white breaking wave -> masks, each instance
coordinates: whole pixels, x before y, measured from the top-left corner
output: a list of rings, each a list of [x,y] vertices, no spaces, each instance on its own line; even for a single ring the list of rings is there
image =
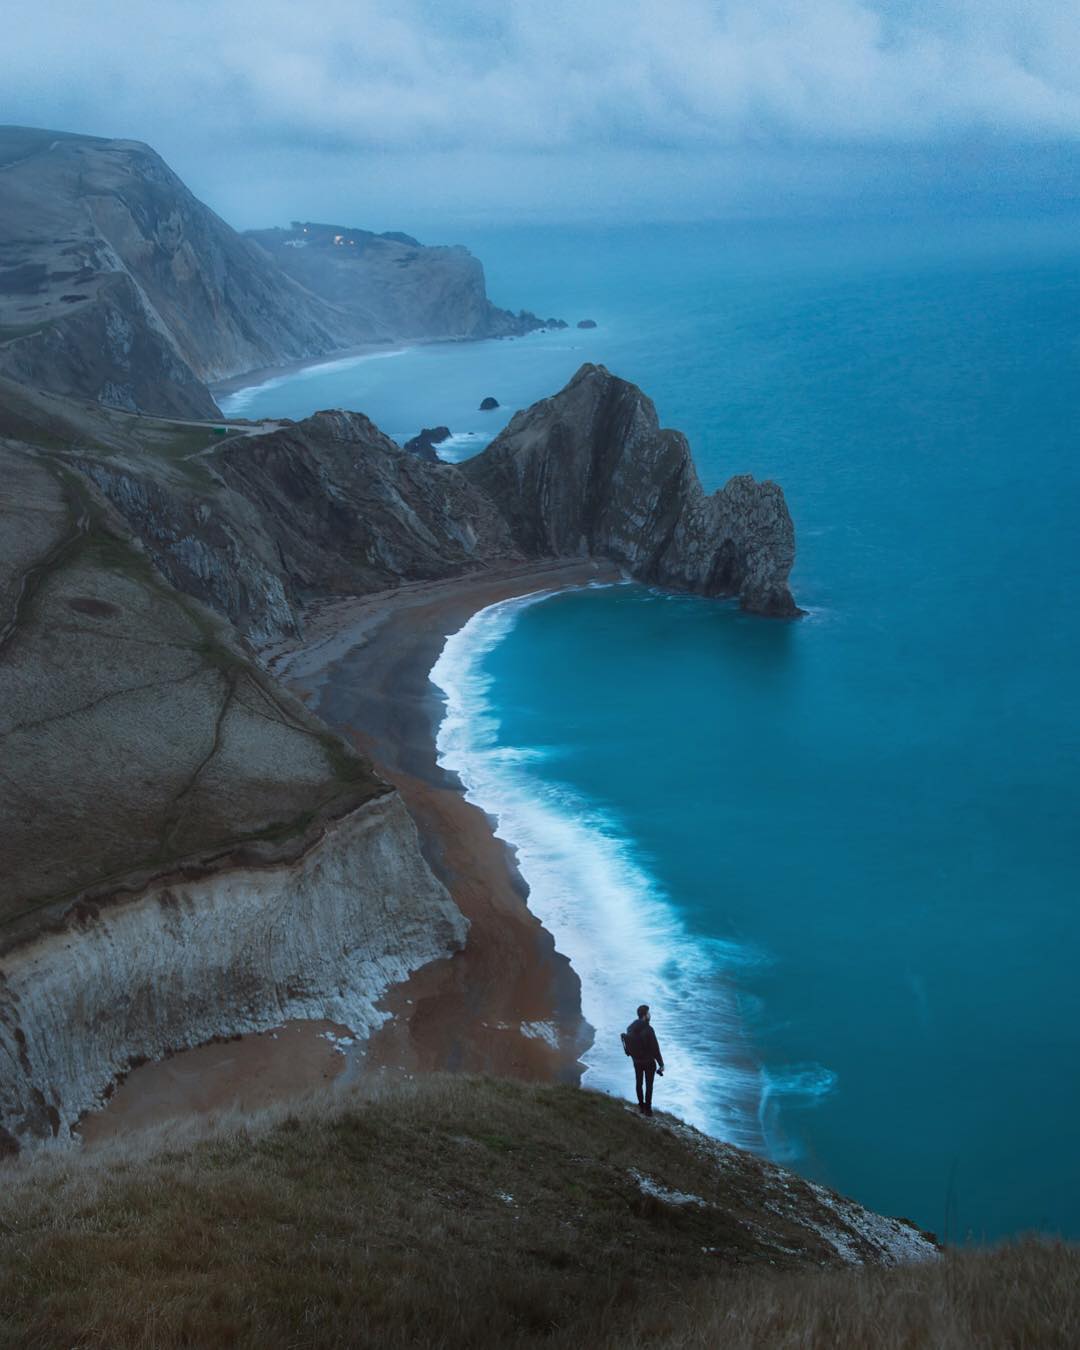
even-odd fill
[[[611,817],[565,786],[546,782],[530,769],[542,752],[498,745],[499,722],[490,698],[492,679],[483,670],[484,658],[512,629],[522,611],[555,593],[543,592],[490,605],[448,638],[430,678],[446,697],[446,714],[437,736],[439,765],[458,775],[468,799],[496,820],[496,834],[514,847],[521,872],[529,887],[529,904],[581,978],[583,1013],[597,1035],[586,1057],[586,1086],[632,1097],[633,1075],[618,1038],[641,1002],[650,1003],[667,1071],[657,1082],[656,1103],[721,1139],[761,1150],[762,1073],[747,1049],[729,976],[734,969],[759,959],[742,945],[690,935],[663,889],[634,856],[634,848]]]
[[[453,434],[435,447],[440,460],[451,463],[458,463],[475,455],[491,443],[496,433],[471,431]]]
[[[434,446],[438,458],[443,462],[458,463],[471,457],[483,450],[495,438],[496,432],[469,431],[460,433],[453,433],[447,438]],[[404,445],[419,433],[417,429],[410,431],[399,430],[388,433],[400,445]]]

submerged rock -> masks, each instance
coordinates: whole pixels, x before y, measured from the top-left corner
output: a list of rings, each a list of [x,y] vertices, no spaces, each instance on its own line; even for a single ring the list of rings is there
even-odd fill
[[[440,462],[434,447],[450,438],[452,433],[448,427],[444,426],[439,427],[422,429],[418,435],[405,442],[403,448],[406,452],[417,455],[430,462]]]
[[[582,319],[577,324],[577,329],[595,329],[597,325],[596,321],[592,319]]]

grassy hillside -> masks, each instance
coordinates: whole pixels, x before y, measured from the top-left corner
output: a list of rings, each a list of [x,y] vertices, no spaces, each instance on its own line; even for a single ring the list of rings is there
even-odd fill
[[[27,1347],[489,1347],[493,1346],[606,1347],[966,1347],[1073,1346],[1080,1343],[1080,1259],[1075,1249],[1035,1244],[893,1268],[844,1266],[859,1228],[845,1229],[823,1193],[743,1153],[714,1144],[665,1116],[646,1121],[617,1101],[580,1090],[461,1078],[430,1078],[370,1095],[329,1098],[242,1124],[222,1122],[203,1138],[150,1138],[134,1149],[19,1161],[5,1168],[0,1196],[0,1345]]]

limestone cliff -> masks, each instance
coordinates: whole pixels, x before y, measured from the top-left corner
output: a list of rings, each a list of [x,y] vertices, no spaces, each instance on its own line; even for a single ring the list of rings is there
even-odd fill
[[[71,906],[55,925],[6,953],[0,964],[0,1155],[29,1142],[67,1142],[82,1113],[101,1105],[115,1079],[134,1064],[222,1036],[264,1030],[291,1018],[328,1019],[364,1037],[386,1019],[377,1005],[389,989],[420,967],[461,947],[467,924],[421,856],[414,824],[397,794],[389,791],[323,826],[294,857],[215,866],[202,875],[178,871],[133,892],[118,891]]]
[[[0,1153],[32,1140],[68,1139],[70,1126],[131,1063],[218,1036],[264,1027],[291,1016],[337,1018],[362,1034],[382,1019],[374,1006],[393,983],[462,945],[465,921],[421,856],[414,826],[397,795],[361,759],[252,663],[225,621],[168,585],[72,460],[27,445],[0,442],[0,473],[7,488],[0,510],[0,808],[4,864],[0,887]]]
[[[513,543],[497,507],[450,465],[427,462],[403,451],[360,413],[324,412],[266,435],[241,438],[172,464],[124,450],[73,454],[70,461],[111,503],[169,581],[228,616],[251,639],[263,641],[297,632],[304,603],[324,595],[381,590],[407,580],[452,576],[476,566],[514,556]]]
[[[109,406],[191,416],[215,416],[217,410],[204,382],[256,367],[329,352],[353,340],[349,320],[287,279],[255,245],[242,238],[198,201],[148,145],[20,128],[0,128],[0,371],[44,388],[93,398]]]
[[[519,336],[542,327],[567,325],[523,311],[516,314],[494,305],[487,297],[483,264],[463,246],[424,246],[410,236],[395,232],[378,234],[355,227],[296,222],[291,229],[272,229],[246,232],[277,261],[282,270],[312,293],[345,310],[372,340],[431,337],[472,338]]]

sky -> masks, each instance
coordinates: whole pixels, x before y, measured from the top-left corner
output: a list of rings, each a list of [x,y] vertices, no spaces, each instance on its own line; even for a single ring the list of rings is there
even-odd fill
[[[340,220],[379,229],[513,222],[695,219],[813,213],[977,208],[1042,209],[1080,200],[1080,0],[504,0],[6,0],[0,60],[0,121],[148,141],[230,223],[243,228],[305,218]]]

